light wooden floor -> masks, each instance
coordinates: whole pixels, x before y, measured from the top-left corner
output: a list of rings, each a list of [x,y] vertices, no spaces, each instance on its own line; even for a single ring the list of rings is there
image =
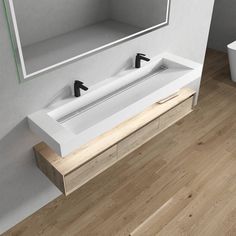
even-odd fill
[[[149,142],[107,171],[96,178],[67,198],[61,197],[52,202],[24,221],[4,235],[45,235],[55,236],[66,235],[92,236],[135,235],[162,235],[166,236],[187,235],[209,236],[236,235],[236,86],[231,83],[229,79],[228,63],[226,54],[208,50],[204,75],[199,103],[194,112]],[[154,213],[150,221],[147,221],[147,231],[143,231],[146,226],[138,230],[133,231]]]

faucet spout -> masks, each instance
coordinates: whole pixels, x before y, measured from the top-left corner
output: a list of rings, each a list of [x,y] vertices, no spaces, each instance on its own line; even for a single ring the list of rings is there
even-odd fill
[[[80,97],[81,95],[81,90],[80,92],[81,89],[85,91],[89,90],[87,89],[89,88],[85,86],[84,83],[78,80],[77,79],[74,83],[74,96],[76,97]]]
[[[147,55],[140,53],[139,52],[136,56],[135,63],[135,68],[141,68],[141,62],[142,60],[146,61],[150,61],[150,59],[145,56]]]

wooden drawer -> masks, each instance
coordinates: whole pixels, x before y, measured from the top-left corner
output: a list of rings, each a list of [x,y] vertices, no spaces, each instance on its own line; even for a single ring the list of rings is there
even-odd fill
[[[157,134],[158,134],[159,130],[159,118],[156,119],[143,127],[118,143],[118,156],[121,157],[128,154],[129,153],[136,149],[143,144],[149,140]]]
[[[172,125],[179,120],[184,117],[192,111],[193,103],[193,96],[189,98],[176,106],[162,115],[160,117],[160,130],[163,130],[167,128]]]
[[[64,179],[65,183],[65,191],[68,195],[69,194],[90,180],[99,174],[104,171],[115,163],[117,162],[117,146],[115,145],[104,152],[98,156],[94,158],[69,174],[65,175]]]
[[[192,111],[194,91],[188,89],[184,89],[180,91],[178,96],[162,104],[155,103],[144,111],[136,116],[128,120],[106,133],[98,137],[64,158],[59,157],[49,146],[44,143],[40,143],[34,147],[37,162],[38,166],[47,177],[66,195],[68,195],[102,172],[110,167],[159,133],[167,128]]]

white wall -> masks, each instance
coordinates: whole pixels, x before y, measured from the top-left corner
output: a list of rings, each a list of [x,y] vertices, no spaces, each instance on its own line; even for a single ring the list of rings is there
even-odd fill
[[[150,0],[146,1],[142,0],[111,0],[111,17],[116,20],[125,23],[135,26],[139,28],[149,28],[164,22],[166,20],[167,0]]]
[[[110,14],[109,5],[109,0],[50,0],[13,0],[20,34],[23,46],[29,45],[46,39],[54,37],[61,34],[69,32],[74,30],[109,18],[109,12]]]
[[[1,43],[0,50],[0,156],[0,232],[4,231],[60,195],[59,191],[50,182],[37,168],[35,164],[32,146],[41,141],[28,130],[26,119],[27,115],[40,109],[50,102],[53,97],[61,90],[66,87],[71,85],[74,79],[79,78],[85,82],[88,86],[114,74],[127,64],[132,62],[134,57],[137,52],[143,52],[150,56],[154,56],[164,51],[171,52],[198,62],[203,63],[213,5],[214,0],[173,0],[172,3],[170,25],[154,32],[97,54],[43,75],[33,80],[21,84],[18,82],[16,68],[10,42],[9,34],[3,8],[3,2],[0,1],[0,38]]]
[[[218,50],[222,51],[226,51],[227,49],[227,45],[232,42],[236,40],[236,1],[234,0],[216,0],[215,2],[214,13],[213,15],[211,28],[208,47]]]

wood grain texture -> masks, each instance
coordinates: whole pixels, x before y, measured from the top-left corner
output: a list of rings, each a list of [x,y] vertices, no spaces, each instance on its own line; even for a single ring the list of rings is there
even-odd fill
[[[117,144],[118,148],[117,151],[118,151],[117,155],[120,157],[122,157],[133,151],[143,144],[151,139],[160,132],[159,127],[159,117],[151,122],[122,140]],[[192,106],[190,109],[191,110]]]
[[[97,175],[104,171],[118,161],[117,154],[117,145],[115,145],[104,152],[97,157],[93,159],[85,165],[84,165],[72,172],[65,175],[65,193],[68,195],[93,178]]]
[[[179,96],[163,104],[154,104],[136,116],[122,123],[111,130],[84,145],[74,152],[66,157],[62,158],[52,151],[48,146],[44,144],[40,144],[35,147],[36,152],[39,152],[42,156],[47,157],[48,162],[50,162],[62,175],[66,175],[67,173],[72,171],[90,160],[99,154],[103,152],[134,132],[144,126],[158,117],[192,96],[195,92],[190,89],[183,89],[179,92]]]
[[[67,198],[61,196],[4,234],[6,236],[58,235],[75,236],[127,236],[145,232],[145,236],[151,235],[178,236],[217,236],[236,235],[236,105],[236,85],[229,80],[229,73],[227,55],[216,51],[208,50],[205,66],[199,103],[195,111],[162,133],[154,138],[124,159],[82,187]]]
[[[148,108],[143,112],[129,120],[122,123],[117,127],[97,138],[91,142],[91,146],[86,145],[87,148],[82,147],[71,155],[64,158],[60,157],[44,143],[35,146],[34,148],[39,169],[67,196],[80,187],[104,171],[123,158],[129,153],[133,151],[151,139],[169,126],[188,114],[192,111],[194,91],[190,89],[182,89],[177,96],[163,104],[155,104]],[[95,154],[88,159],[84,158],[82,154],[86,151]],[[159,121],[163,116],[166,118],[162,120],[162,127],[159,126]],[[160,115],[160,117],[154,117],[154,113]],[[134,131],[133,127],[137,127],[142,127]],[[129,136],[124,138],[124,133]],[[60,170],[64,163],[63,171]],[[104,147],[104,150],[101,154],[100,152]],[[127,133],[130,129],[132,133]],[[108,146],[108,144],[112,144],[114,146]],[[116,140],[117,143],[112,142]]]
[[[57,187],[62,193],[66,194],[65,187],[64,176],[53,167],[38,151],[36,151],[37,147],[35,150],[35,152],[34,150],[37,165],[40,170],[50,179],[52,183],[54,183]],[[42,146],[44,145],[36,145],[38,146],[36,147]]]
[[[161,116],[160,117],[160,129],[163,130],[169,127],[177,121],[175,120],[178,120],[184,117],[192,111],[191,109],[193,105],[193,100],[191,99],[189,99],[183,102],[182,103]]]

